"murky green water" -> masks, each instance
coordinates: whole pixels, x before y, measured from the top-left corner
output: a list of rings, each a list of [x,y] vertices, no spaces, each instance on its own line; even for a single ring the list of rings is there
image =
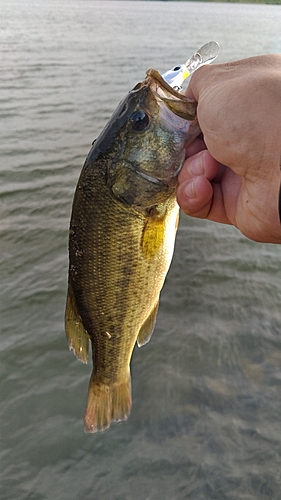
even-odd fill
[[[254,244],[231,228],[181,217],[174,259],[163,291],[156,329],[150,343],[141,349],[136,348],[132,361],[133,411],[127,422],[114,425],[104,434],[84,435],[82,420],[91,366],[82,366],[68,350],[63,325],[67,272],[67,235],[73,193],[80,170],[91,144],[125,93],[142,78],[148,66],[162,72],[185,59],[206,41],[214,39],[221,43],[221,61],[281,50],[280,32],[281,12],[278,6],[168,2],[47,1],[42,2],[3,0],[0,6],[0,25],[2,37],[1,75],[1,238],[1,477],[3,500],[159,500],[261,499],[280,500],[281,483],[281,246]]]

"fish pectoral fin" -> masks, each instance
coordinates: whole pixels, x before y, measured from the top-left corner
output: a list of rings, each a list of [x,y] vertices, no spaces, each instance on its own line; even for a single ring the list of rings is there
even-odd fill
[[[77,358],[84,363],[88,363],[89,336],[83,325],[75,304],[75,300],[70,286],[69,286],[66,305],[65,318],[65,327],[67,339],[68,341],[69,349],[73,351]]]
[[[158,300],[156,304],[153,308],[149,315],[140,329],[139,333],[138,334],[137,341],[138,347],[142,347],[144,345],[149,342],[155,327],[157,312],[158,312],[159,300]]]

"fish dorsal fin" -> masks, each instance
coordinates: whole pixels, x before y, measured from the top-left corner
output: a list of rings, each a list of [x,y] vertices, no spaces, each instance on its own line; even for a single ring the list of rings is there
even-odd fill
[[[69,349],[73,351],[77,358],[83,362],[83,363],[87,363],[88,359],[89,340],[89,336],[82,323],[82,321],[78,313],[73,293],[69,284],[66,306],[65,319],[65,327],[67,339],[68,341]]]
[[[149,315],[140,329],[137,339],[138,348],[139,347],[141,347],[150,341],[150,339],[154,330],[159,303],[159,299],[156,304],[151,311]]]

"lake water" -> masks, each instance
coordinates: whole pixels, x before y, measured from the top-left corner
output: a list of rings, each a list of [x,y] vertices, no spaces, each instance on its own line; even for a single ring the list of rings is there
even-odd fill
[[[103,434],[85,435],[82,422],[91,367],[83,365],[68,351],[63,324],[68,262],[67,247],[68,227],[73,194],[79,173],[92,141],[101,130],[125,93],[143,78],[147,68],[154,67],[162,72],[187,59],[198,47],[213,39],[222,45],[218,62],[271,52],[281,52],[281,10],[279,6],[175,2],[115,2],[83,0],[38,1],[26,0],[1,0],[0,11],[1,51],[0,95],[1,103],[1,345],[1,499],[6,500],[179,500],[184,499],[279,500],[281,492],[281,246],[257,244],[246,239],[236,229],[181,216],[174,259],[163,290],[156,328],[150,343],[141,349],[136,348],[132,359],[133,410],[127,422],[116,424]]]

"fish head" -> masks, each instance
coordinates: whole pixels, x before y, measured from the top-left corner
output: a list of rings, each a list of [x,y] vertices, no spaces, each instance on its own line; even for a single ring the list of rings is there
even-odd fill
[[[146,209],[162,201],[168,196],[175,193],[177,182],[177,177],[185,158],[185,148],[200,132],[196,116],[196,103],[175,90],[167,84],[156,70],[151,69],[147,71],[145,80],[134,87],[120,104],[102,133],[95,143],[93,150],[88,159],[88,164],[97,156],[102,155],[107,158],[106,181],[112,192],[113,196],[123,203],[142,209]]]

